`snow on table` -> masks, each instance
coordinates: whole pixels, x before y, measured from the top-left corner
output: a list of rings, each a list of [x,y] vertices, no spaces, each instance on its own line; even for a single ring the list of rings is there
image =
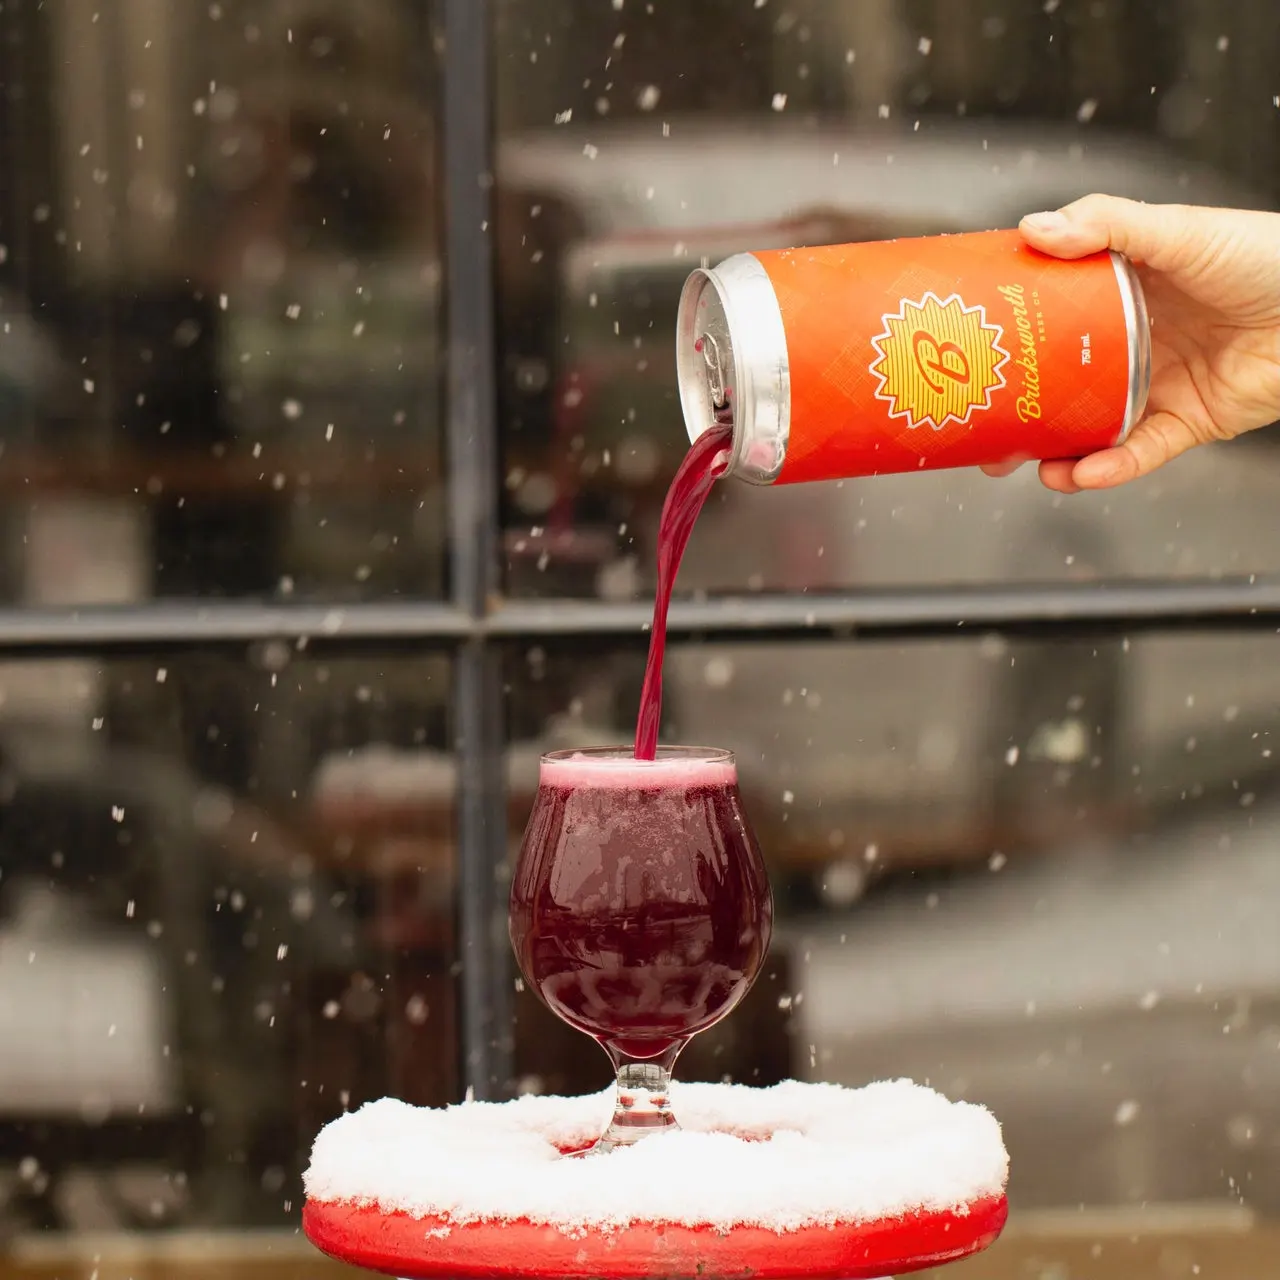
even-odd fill
[[[931,1089],[901,1079],[857,1088],[789,1081],[769,1088],[695,1083],[673,1085],[671,1102],[681,1128],[606,1154],[575,1157],[563,1153],[589,1145],[604,1131],[613,1107],[613,1090],[580,1097],[528,1096],[504,1103],[469,1102],[441,1109],[416,1108],[390,1098],[370,1103],[327,1124],[316,1139],[303,1182],[311,1201],[348,1203],[444,1221],[446,1225],[523,1220],[575,1232],[662,1223],[722,1230],[751,1225],[782,1233],[815,1226],[879,1221],[921,1211],[964,1213],[969,1206],[1004,1194],[1009,1161],[997,1120],[982,1106],[949,1100]]]

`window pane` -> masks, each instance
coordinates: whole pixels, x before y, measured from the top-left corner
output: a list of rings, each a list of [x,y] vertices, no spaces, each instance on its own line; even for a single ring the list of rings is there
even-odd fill
[[[447,727],[449,661],[434,657],[312,658],[290,646],[269,643],[242,660],[201,654],[93,662],[9,663],[0,668],[0,758],[4,798],[0,836],[0,1156],[6,1257],[43,1231],[48,1249],[73,1249],[83,1234],[185,1228],[273,1228],[292,1241],[301,1205],[300,1175],[316,1131],[344,1109],[387,1094],[440,1106],[458,1099],[452,738]]]
[[[0,383],[4,407],[4,597],[16,602],[113,602],[172,595],[377,597],[442,591],[441,314],[435,55],[426,4],[387,0],[354,6],[223,0],[215,4],[87,3],[5,4],[0,23],[6,92],[0,100],[0,154],[7,179],[0,191]]]
[[[1000,642],[678,646],[670,656],[666,742],[706,742],[736,751],[747,805],[769,863],[780,915],[768,973],[746,1005],[681,1061],[680,1077],[764,1081],[789,1076],[855,1085],[902,1074],[991,1106],[1004,1124],[1012,1161],[1015,1220],[1038,1232],[1036,1212],[1090,1210],[1084,1253],[1036,1251],[1041,1269],[1079,1257],[1080,1275],[1121,1275],[1091,1266],[1086,1244],[1125,1234],[1104,1211],[1160,1204],[1204,1207],[1131,1232],[1189,1232],[1194,1262],[1222,1205],[1238,1199],[1264,1217],[1280,1205],[1272,1136],[1280,1119],[1280,938],[1273,908],[1280,890],[1274,738],[1280,731],[1280,679],[1273,637],[1178,637],[1089,642]],[[538,749],[628,740],[640,652],[613,652],[588,669],[577,652],[522,650],[511,655],[514,748],[528,787]],[[603,1087],[605,1056],[523,996],[518,1064],[528,1087]]]
[[[500,366],[509,590],[520,595],[642,596],[651,583],[654,531],[666,484],[687,445],[674,385],[674,328],[680,283],[700,259],[795,242],[797,219],[810,243],[1010,226],[1023,214],[1099,189],[1149,200],[1271,207],[1278,195],[1273,68],[1280,41],[1275,6],[1260,2],[1224,7],[1194,3],[1028,4],[1015,0],[880,0],[581,5],[571,0],[500,0],[498,29]],[[1280,566],[1268,514],[1277,477],[1276,436],[1270,431],[1190,457],[1129,491],[1060,500],[1026,474],[999,485],[975,472],[934,473],[763,491],[727,483],[693,539],[685,587],[723,590],[1261,572]]]

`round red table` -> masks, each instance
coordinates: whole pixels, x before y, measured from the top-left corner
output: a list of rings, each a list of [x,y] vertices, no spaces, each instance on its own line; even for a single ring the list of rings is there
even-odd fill
[[[439,1217],[420,1218],[347,1202],[307,1201],[303,1214],[304,1231],[313,1244],[335,1259],[407,1280],[559,1280],[873,1280],[955,1261],[983,1250],[996,1240],[1008,1216],[1005,1196],[974,1202],[964,1213],[919,1211],[898,1218],[806,1228],[780,1233],[758,1227],[738,1227],[728,1231],[671,1224],[634,1225],[620,1230],[572,1234],[522,1219],[454,1225]]]

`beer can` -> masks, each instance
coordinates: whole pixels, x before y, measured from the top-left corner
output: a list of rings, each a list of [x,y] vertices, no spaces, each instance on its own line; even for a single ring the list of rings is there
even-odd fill
[[[728,473],[758,484],[789,483],[1000,463],[1011,458],[1072,459],[1121,442],[1145,411],[1151,376],[1150,328],[1141,284],[1129,260],[1111,251],[1069,262],[1032,249],[1016,231],[997,231],[738,254],[690,274],[682,289],[677,316],[677,373],[682,409],[691,440],[718,422],[733,424],[733,448]]]

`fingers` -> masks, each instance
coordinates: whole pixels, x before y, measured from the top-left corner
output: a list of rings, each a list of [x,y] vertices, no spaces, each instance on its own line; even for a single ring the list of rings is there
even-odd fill
[[[1201,442],[1200,438],[1188,424],[1173,414],[1161,412],[1144,419],[1122,445],[1098,451],[1078,460],[1062,459],[1039,462],[1039,479],[1046,488],[1062,494],[1075,494],[1082,491],[1112,488],[1146,476]],[[1015,457],[999,463],[983,464],[980,469],[987,475],[996,478],[1009,476],[1027,460]]]
[[[1024,455],[1013,455],[1006,459],[995,463],[981,464],[980,469],[987,475],[993,478],[1002,478],[1011,475],[1030,459]]]
[[[1132,260],[1165,271],[1177,270],[1194,258],[1207,234],[1200,212],[1180,205],[1151,205],[1106,195],[1088,195],[1058,211],[1030,214],[1019,223],[1024,238],[1037,249],[1060,258],[1075,259],[1107,249],[1118,251]]]
[[[1072,477],[1079,460],[1055,460],[1039,463],[1039,478],[1045,487],[1056,492],[1066,494],[1074,494],[1081,491],[1081,487]]]
[[[1128,440],[1118,446],[1096,452],[1075,462],[1065,461],[1044,462],[1040,466],[1040,479],[1045,486],[1057,492],[1066,493],[1112,488],[1146,476],[1202,441],[1186,422],[1171,413],[1154,413],[1136,426]]]
[[[1019,228],[1024,238],[1035,248],[1059,258],[1072,259],[1088,256],[1108,248],[1110,236],[1107,227],[1095,223],[1074,221],[1063,212],[1045,212],[1028,215],[1021,220]]]

